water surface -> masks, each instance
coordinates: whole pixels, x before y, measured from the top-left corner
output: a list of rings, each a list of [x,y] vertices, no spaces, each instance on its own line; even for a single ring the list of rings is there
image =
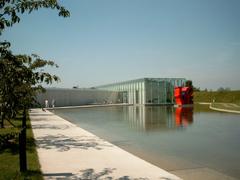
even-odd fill
[[[168,171],[206,167],[236,178],[240,179],[240,115],[227,113],[222,113],[208,110],[207,106],[196,106],[193,108],[179,108],[160,106],[145,107],[141,106],[116,106],[114,107],[98,107],[90,108],[68,109],[55,110],[55,113],[64,118],[124,149]]]

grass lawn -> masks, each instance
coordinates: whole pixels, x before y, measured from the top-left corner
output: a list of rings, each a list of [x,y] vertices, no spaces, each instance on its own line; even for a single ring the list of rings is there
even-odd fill
[[[34,142],[33,134],[30,123],[29,119],[28,117],[27,124],[27,163],[28,171],[21,173],[19,169],[19,149],[18,138],[17,138],[6,146],[0,146],[0,179],[38,179],[42,180],[43,179],[42,174],[40,170],[40,167],[36,150],[36,146]],[[17,126],[14,128],[7,122],[5,122],[5,128],[3,129],[0,128],[0,135],[2,136],[9,132],[14,132],[18,131],[21,127],[21,121],[20,117],[18,117],[10,122]]]
[[[207,92],[203,91],[199,92],[194,92],[193,97],[194,95],[194,101],[195,103],[200,102],[213,102],[214,99],[216,103],[232,103],[240,105],[240,92],[239,90],[237,91],[232,91],[216,92],[218,91],[212,92]]]

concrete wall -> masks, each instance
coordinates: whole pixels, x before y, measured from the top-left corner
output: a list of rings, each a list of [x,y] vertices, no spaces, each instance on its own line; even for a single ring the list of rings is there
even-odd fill
[[[54,98],[55,103],[55,107],[72,106],[76,106],[90,104],[96,104],[113,103],[117,103],[118,101],[118,93],[109,91],[89,89],[63,89],[53,88],[51,89],[47,89],[45,93],[38,94],[37,97],[37,101],[42,105],[40,106],[45,107],[45,100],[48,100],[49,104],[50,108],[51,107],[51,103]]]

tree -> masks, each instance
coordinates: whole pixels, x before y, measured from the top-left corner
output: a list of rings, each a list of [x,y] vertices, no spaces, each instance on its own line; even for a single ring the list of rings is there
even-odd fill
[[[225,92],[230,91],[232,90],[228,87],[225,88],[221,87],[216,90],[219,92]]]
[[[27,171],[26,148],[26,110],[31,107],[32,103],[34,102],[36,93],[45,89],[41,85],[42,81],[48,84],[53,81],[57,81],[60,79],[56,76],[48,73],[38,69],[48,65],[52,66],[56,66],[54,62],[41,59],[39,56],[35,55],[29,56],[25,55],[21,55],[15,56],[10,51],[6,51],[6,54],[2,55],[0,61],[0,68],[1,72],[0,79],[0,84],[1,86],[0,91],[3,115],[2,118],[2,125],[4,125],[4,119],[10,120],[19,110],[23,110],[22,127],[19,137],[20,151],[20,171]]]
[[[26,110],[31,106],[34,101],[36,93],[45,89],[41,85],[42,81],[48,84],[60,79],[56,76],[40,70],[38,69],[48,65],[53,66],[57,66],[53,61],[45,60],[36,55],[13,55],[10,49],[10,43],[6,41],[1,41],[0,44],[0,99],[2,123],[1,124],[3,128],[4,123],[4,119],[9,119],[15,115],[18,110],[23,110],[22,129],[19,137],[20,149],[20,171],[27,171],[26,156]],[[49,8],[58,10],[58,15],[61,16],[66,17],[70,16],[69,11],[59,4],[57,0],[0,0],[0,37],[5,29],[12,26],[16,23],[20,23],[20,19],[19,15],[27,12],[30,13],[35,10],[42,8]]]
[[[187,80],[186,82],[186,86],[189,87],[193,87],[192,82],[191,80]]]
[[[41,73],[41,77],[38,77],[39,73],[37,73],[29,79],[25,79],[32,73],[30,72],[36,70],[31,67],[31,63],[35,63],[35,68],[47,65],[54,65],[53,61],[48,61],[41,59],[37,56],[33,56],[37,62],[32,62],[32,57],[28,56],[18,55],[13,55],[9,49],[10,47],[10,43],[6,41],[0,43],[0,83],[0,99],[2,115],[2,128],[4,118],[11,118],[15,114],[18,109],[23,108],[20,106],[27,103],[25,102],[32,102],[33,98],[25,96],[25,98],[22,98],[23,94],[22,90],[29,91],[28,93],[34,95],[33,91],[37,91],[40,89],[44,89],[39,85],[38,88],[34,87],[36,85],[36,81],[43,80],[43,79],[51,83],[53,78],[53,80],[59,79],[55,76],[51,77],[51,75],[47,73]],[[0,3],[0,35],[2,35],[2,32],[8,27],[12,26],[16,23],[20,22],[19,14],[22,14],[27,12],[30,13],[35,10],[42,8],[49,8],[58,10],[58,15],[61,16],[66,17],[70,16],[69,11],[59,4],[57,0],[1,0]],[[18,77],[24,77],[19,74],[29,73],[24,75],[25,80]],[[36,78],[34,82],[33,78]],[[18,86],[20,82],[21,86]],[[27,86],[26,83],[29,83]],[[30,84],[33,86],[28,85]],[[21,98],[18,97],[21,96]]]
[[[39,56],[35,55],[30,56],[24,55],[13,55],[10,51],[6,50],[4,54],[0,58],[0,86],[1,84],[0,91],[2,110],[3,115],[2,122],[2,127],[4,119],[10,120],[19,110],[26,109],[30,108],[35,101],[35,97],[36,93],[45,91],[41,84],[43,82],[49,84],[55,81],[59,81],[59,79],[56,75],[52,75],[46,72],[44,72],[42,68],[47,65],[58,67],[53,61],[45,60],[41,59]]]
[[[200,90],[201,92],[200,87],[197,87],[193,86],[193,91],[196,92],[200,92]]]
[[[221,87],[216,90],[219,92],[224,92],[226,90],[222,87]]]
[[[1,11],[0,16],[0,34],[2,34],[3,30],[7,27],[9,27],[15,24],[20,22],[20,19],[19,14],[27,13],[31,13],[32,11],[37,10],[41,8],[49,8],[58,10],[58,15],[61,16],[66,17],[70,16],[70,12],[60,5],[57,0],[0,0],[0,7]]]

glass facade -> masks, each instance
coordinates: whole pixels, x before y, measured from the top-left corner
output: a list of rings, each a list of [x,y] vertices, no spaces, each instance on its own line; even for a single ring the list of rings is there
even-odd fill
[[[98,89],[106,90],[110,91],[114,91],[118,92],[118,102],[120,103],[139,104],[143,105],[164,104],[173,104],[174,102],[174,96],[173,92],[175,86],[184,86],[186,81],[186,79],[182,78],[141,78],[143,79],[139,79],[133,80],[117,83],[110,84],[96,87]]]

